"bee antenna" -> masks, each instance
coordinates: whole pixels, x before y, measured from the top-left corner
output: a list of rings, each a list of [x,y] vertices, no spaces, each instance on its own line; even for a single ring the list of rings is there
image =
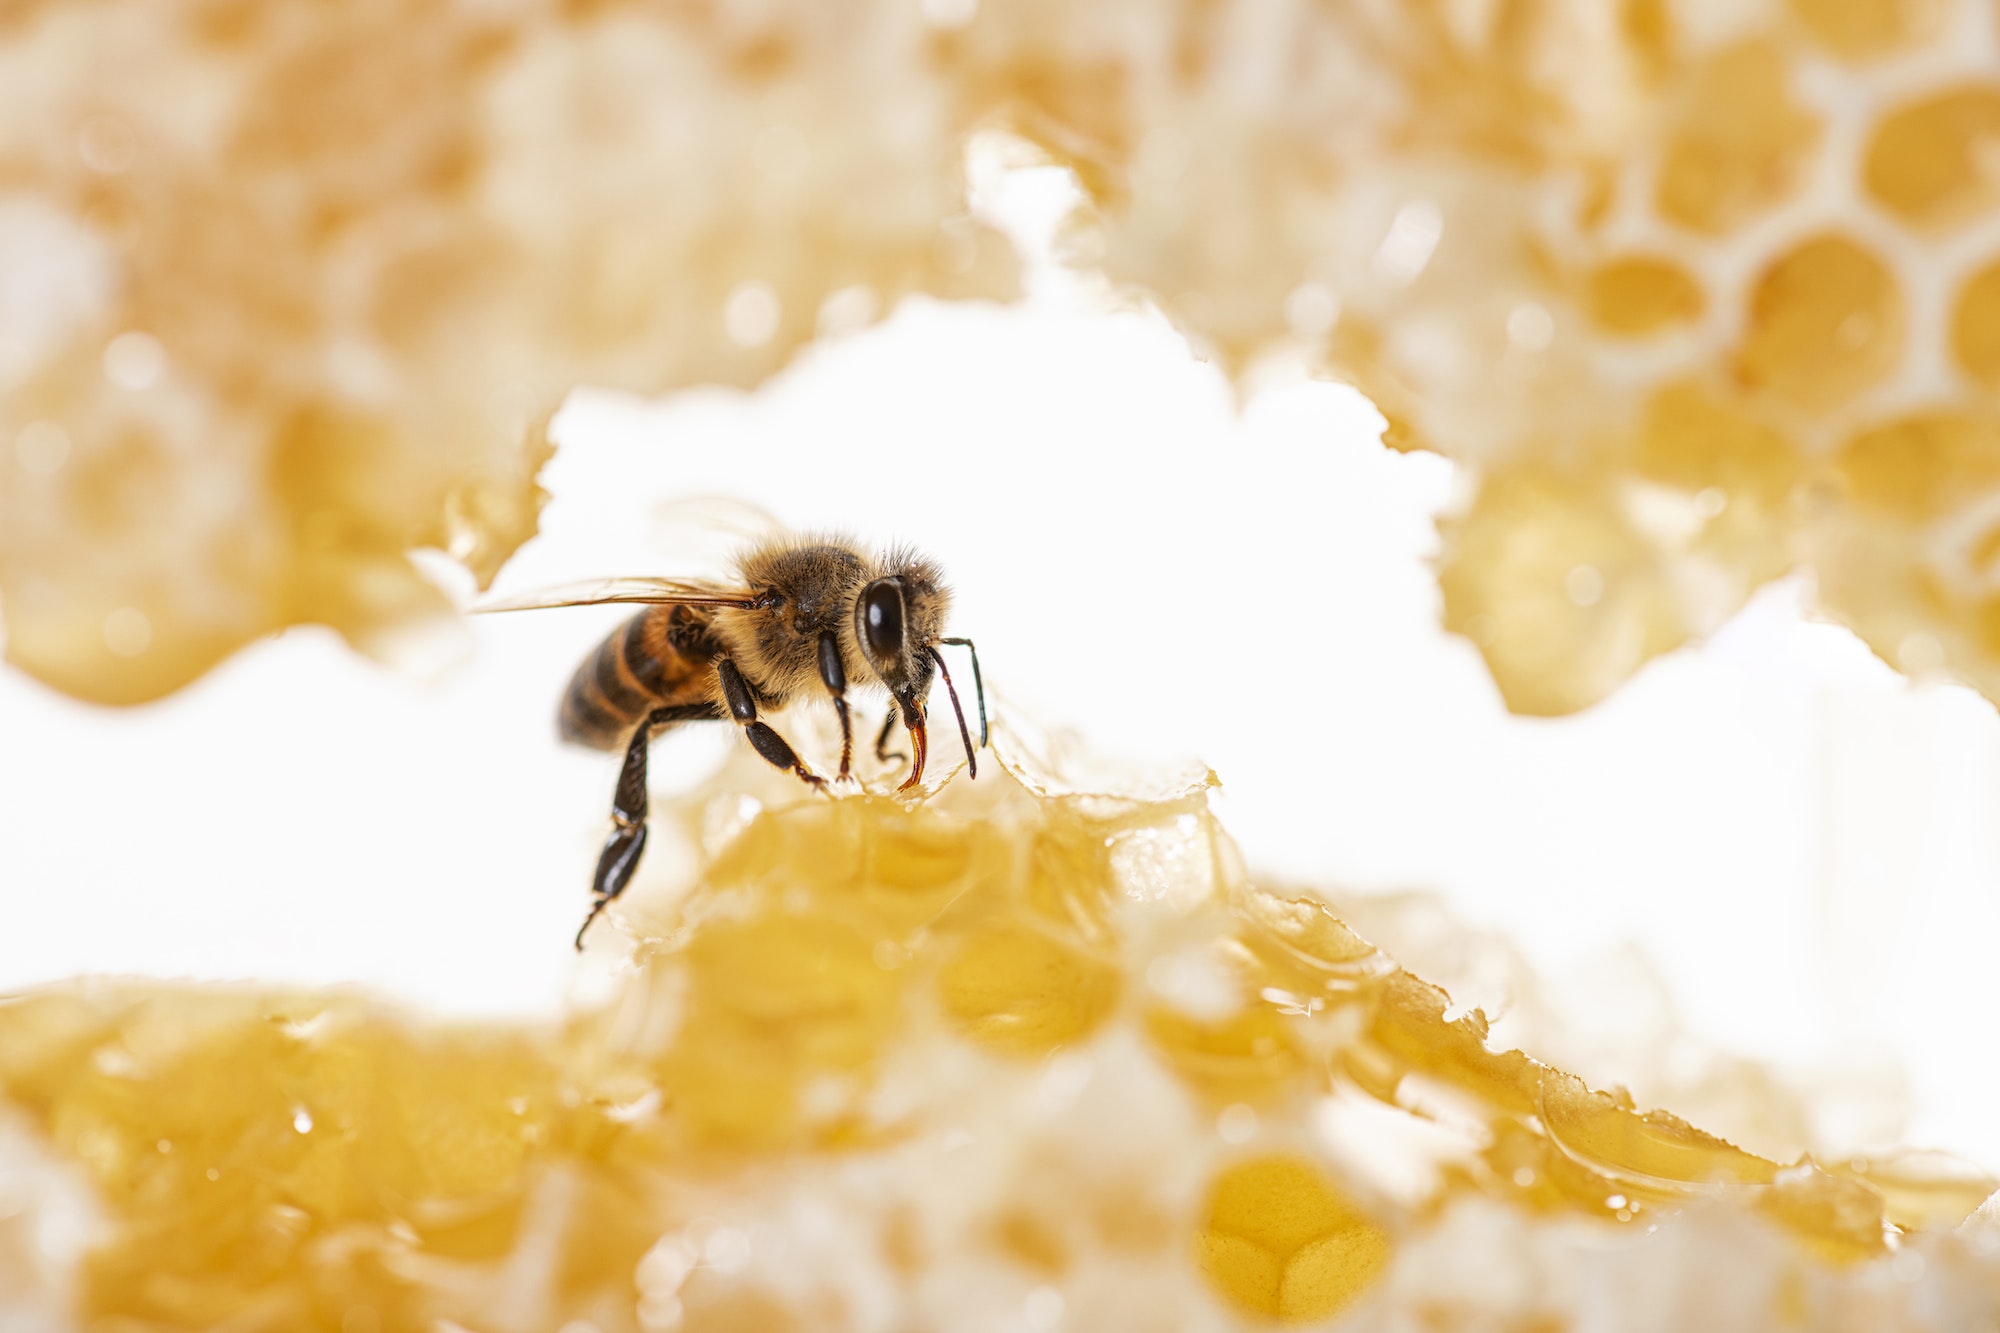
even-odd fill
[[[969,777],[976,780],[977,774],[976,755],[958,696],[944,659],[935,646],[926,644],[925,649],[940,670],[948,690],[968,762]]]
[[[985,748],[989,741],[989,731],[986,705],[983,690],[983,680],[976,648],[969,638],[955,637],[938,640],[941,644],[967,647],[970,656],[974,673],[975,688],[979,717],[981,724],[980,748]]]

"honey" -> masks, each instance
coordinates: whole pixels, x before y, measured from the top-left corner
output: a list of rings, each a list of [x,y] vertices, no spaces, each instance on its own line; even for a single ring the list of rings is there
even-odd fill
[[[1747,387],[1817,414],[1836,409],[1895,372],[1905,336],[1899,295],[1882,263],[1848,237],[1826,236],[1811,239],[1778,260],[1757,282],[1736,367],[1737,378]]]
[[[708,802],[761,802],[747,823],[701,842],[684,881],[615,907],[597,939],[622,960],[614,993],[554,1024],[506,1028],[439,1025],[356,996],[84,981],[0,1003],[0,1103],[38,1160],[75,1177],[99,1221],[62,1272],[21,1232],[0,1232],[0,1264],[43,1273],[47,1316],[80,1328],[409,1329],[840,1329],[1064,1312],[1079,1326],[1214,1330],[1434,1309],[1452,1290],[1423,1275],[1440,1246],[1457,1246],[1466,1272],[1492,1267],[1494,1235],[1643,1256],[1669,1277],[1691,1238],[1747,1227],[1767,1268],[1803,1273],[1800,1301],[1871,1284],[1907,1251],[2000,1272],[2000,1251],[1954,1231],[1996,1183],[1941,1156],[1781,1165],[1491,1042],[1480,1012],[1450,1017],[1446,993],[1400,969],[1311,894],[1255,882],[1206,808],[1206,780],[1141,798],[1066,785],[1023,739],[1002,729],[998,773],[949,780],[915,807],[880,795],[806,800],[749,755],[660,814],[660,837],[691,837]],[[1721,1302],[1718,1328],[1763,1328],[1761,1298]],[[1643,1327],[1655,1311],[1636,1295],[1610,1327]],[[1139,837],[1160,855],[1103,854]]]
[[[1898,218],[1919,228],[1940,230],[1973,222],[1994,204],[1989,170],[1983,158],[2000,130],[2000,90],[1977,84],[1954,89],[1896,110],[1878,125],[1863,162],[1863,178],[1868,195]]]
[[[1607,333],[1639,338],[1693,321],[1702,315],[1706,302],[1698,282],[1669,260],[1650,257],[1626,257],[1609,262],[1588,275],[1588,306],[1593,322]]]

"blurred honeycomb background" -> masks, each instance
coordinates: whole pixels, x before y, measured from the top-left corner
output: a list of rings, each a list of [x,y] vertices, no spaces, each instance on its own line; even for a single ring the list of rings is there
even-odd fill
[[[1071,262],[1160,309],[1236,376],[1283,357],[1357,384],[1387,413],[1393,445],[1444,452],[1472,479],[1439,568],[1449,626],[1475,640],[1516,712],[1562,714],[1602,698],[1649,658],[1716,627],[1760,584],[1801,565],[1815,574],[1820,607],[1905,671],[1947,671],[1995,694],[2000,611],[1993,597],[2000,364],[1999,71],[1992,6],[1970,0],[1424,0],[1296,5],[878,1],[832,14],[811,3],[277,3],[13,2],[0,11],[0,585],[10,660],[79,698],[132,703],[173,691],[249,640],[289,623],[327,623],[373,653],[448,605],[407,554],[437,548],[487,580],[534,528],[545,417],[580,382],[646,391],[758,383],[818,333],[870,323],[910,293],[1006,299],[1017,287],[1012,250],[965,207],[964,148],[982,130],[1074,171],[1085,195],[1067,236]]]
[[[1107,304],[1158,310],[1247,397],[1276,369],[1350,382],[1382,409],[1391,447],[1449,457],[1458,483],[1436,568],[1446,625],[1475,644],[1515,713],[1565,715],[1601,701],[1650,659],[1719,628],[1761,585],[1800,570],[1816,607],[1910,675],[1947,674],[2000,697],[2000,8],[1973,0],[1101,0],[868,0],[852,5],[594,0],[0,0],[0,609],[9,661],[78,700],[127,705],[165,697],[273,630],[316,623],[385,660],[454,612],[435,555],[487,585],[537,527],[551,415],[575,388],[756,387],[813,342],[882,320],[908,296],[1012,301],[1024,261],[968,196],[968,147],[1074,175],[1063,260]],[[1937,1153],[1813,1156],[1806,1111],[1750,1070],[1665,1084],[1741,1146],[1490,1041],[1486,1015],[1400,968],[1315,900],[1250,878],[1195,784],[1150,801],[1063,789],[1018,755],[1003,780],[912,813],[878,800],[804,809],[747,759],[672,810],[680,860],[620,921],[617,985],[561,1024],[441,1029],[348,998],[82,985],[0,1003],[0,1316],[115,1328],[871,1328],[999,1310],[998,1326],[1239,1328],[1274,1318],[1387,1328],[1969,1327],[2000,1314],[1990,1175]],[[1424,960],[1463,995],[1480,978],[1455,936]]]

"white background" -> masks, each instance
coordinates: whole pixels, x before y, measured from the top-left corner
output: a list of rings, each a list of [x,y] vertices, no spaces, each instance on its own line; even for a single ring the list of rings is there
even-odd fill
[[[1270,387],[1246,404],[1157,317],[1103,312],[1039,268],[1033,300],[1011,309],[912,302],[877,329],[817,348],[756,396],[697,391],[657,405],[585,392],[560,417],[543,532],[502,576],[503,590],[603,573],[674,572],[677,545],[658,508],[682,496],[736,495],[793,524],[914,542],[944,562],[958,590],[954,630],[974,635],[1004,708],[1080,732],[1095,750],[1136,759],[1202,758],[1224,778],[1223,814],[1256,867],[1345,892],[1428,888],[1467,921],[1500,929],[1549,977],[1650,959],[1693,1033],[1717,1047],[1796,1067],[1890,1058],[1906,1070],[1916,1102],[1907,1136],[2000,1166],[2000,1087],[1985,1017],[2000,904],[2000,730],[1991,707],[1960,688],[1908,685],[1841,630],[1807,621],[1799,583],[1775,586],[1709,644],[1656,662],[1604,707],[1558,722],[1507,716],[1472,647],[1441,632],[1428,562],[1456,477],[1442,459],[1385,452],[1368,404],[1332,385]],[[95,710],[0,669],[0,991],[91,972],[365,984],[453,1013],[550,1013],[573,980],[571,939],[603,830],[616,759],[555,744],[553,710],[570,669],[621,612],[596,608],[474,620],[457,664],[428,682],[357,659],[325,631],[297,630],[248,650],[187,691],[147,709]],[[654,765],[659,785],[692,783],[727,736],[663,741]]]

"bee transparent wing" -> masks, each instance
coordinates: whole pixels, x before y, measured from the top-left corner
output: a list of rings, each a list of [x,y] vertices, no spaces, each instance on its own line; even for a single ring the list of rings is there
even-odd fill
[[[656,504],[648,514],[646,533],[649,557],[661,567],[685,571],[698,580],[729,581],[743,549],[765,543],[785,532],[785,526],[767,511],[741,500],[715,494],[679,497]]]
[[[486,599],[472,608],[475,613],[483,613],[620,603],[649,604],[677,604],[724,607],[748,607],[754,605],[754,593],[710,582],[646,577],[628,577],[584,581],[525,593]]]

